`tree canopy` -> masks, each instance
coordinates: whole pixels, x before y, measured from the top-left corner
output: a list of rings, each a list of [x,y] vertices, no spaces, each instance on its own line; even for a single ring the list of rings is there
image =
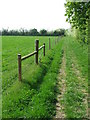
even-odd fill
[[[66,14],[64,15],[68,17],[67,18],[66,21],[70,23],[72,26],[73,27],[74,27],[80,31],[81,35],[83,35],[84,38],[83,39],[85,42],[86,37],[88,34],[87,35],[88,30],[88,26],[89,14],[90,6],[89,2],[68,2],[65,4],[66,10]]]

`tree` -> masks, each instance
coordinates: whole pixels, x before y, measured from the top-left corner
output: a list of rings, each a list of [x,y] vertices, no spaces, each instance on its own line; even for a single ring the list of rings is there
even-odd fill
[[[37,29],[33,28],[35,29],[32,29],[29,31],[30,35],[35,36],[39,35],[39,31],[38,33]]]
[[[46,36],[47,34],[47,30],[43,29],[41,30],[40,31],[40,35],[42,36]]]
[[[59,36],[64,35],[65,31],[64,29],[60,29],[53,31],[48,31],[44,29],[40,30],[40,32],[36,31],[38,30],[34,28],[34,29],[29,30],[21,28],[22,29],[17,30],[13,30],[3,29],[2,31],[2,35],[9,35],[14,36],[12,35],[19,36],[17,35],[22,36],[40,36],[38,35],[43,36]]]
[[[89,12],[90,8],[89,10],[90,5],[89,2],[68,2],[65,4],[66,10],[66,14],[64,15],[68,17],[67,18],[66,21],[70,23],[72,26],[73,27],[74,27],[80,31],[81,36],[84,36],[80,39],[83,39],[81,40],[85,42],[86,41],[87,43],[86,35],[87,37],[87,32],[86,31],[88,27],[87,24],[87,22],[89,18]]]
[[[8,29],[3,29],[2,31],[2,35],[8,35]]]

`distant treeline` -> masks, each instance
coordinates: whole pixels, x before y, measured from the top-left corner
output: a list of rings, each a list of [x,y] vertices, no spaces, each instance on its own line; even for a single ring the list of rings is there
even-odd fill
[[[35,29],[25,30],[27,29],[14,30],[2,29],[2,35],[5,36],[58,36],[65,35],[65,29],[60,29],[52,31],[48,31],[44,29],[43,29],[38,32],[38,30],[34,28]]]

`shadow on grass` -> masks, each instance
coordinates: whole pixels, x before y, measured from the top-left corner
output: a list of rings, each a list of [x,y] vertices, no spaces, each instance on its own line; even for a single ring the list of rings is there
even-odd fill
[[[35,70],[36,73],[32,75],[32,79],[31,76],[30,78],[29,77],[27,81],[27,79],[23,79],[23,81],[22,79],[23,83],[27,84],[31,87],[29,88],[32,89],[38,90],[39,89],[41,84],[42,84],[44,76],[45,76],[48,71],[49,68],[51,64],[51,61],[54,59],[51,59],[49,65],[43,64],[41,61],[38,66],[39,66],[39,68],[36,72]],[[31,78],[31,80],[29,79]]]

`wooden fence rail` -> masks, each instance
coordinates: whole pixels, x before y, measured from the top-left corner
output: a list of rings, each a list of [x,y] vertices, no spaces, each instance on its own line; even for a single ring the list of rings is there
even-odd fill
[[[38,64],[38,54],[39,50],[41,50],[43,47],[43,54],[45,57],[45,42],[42,46],[41,45],[39,49],[39,45],[39,40],[36,40],[35,43],[35,51],[29,54],[22,57],[21,58],[21,54],[18,54],[18,71],[19,81],[23,80],[22,79],[22,71],[21,66],[22,68],[21,63],[22,61],[34,55],[35,55],[35,63]]]
[[[36,40],[35,43],[35,51],[29,54],[22,57],[21,58],[21,54],[18,54],[18,73],[19,81],[22,81],[22,68],[21,70],[22,67],[21,62],[26,59],[34,55],[35,55],[35,63],[38,64],[38,53],[43,47],[43,56],[45,56],[45,43],[41,46],[39,48],[39,40]],[[49,49],[51,49],[51,41],[49,37]],[[59,38],[57,38],[57,42],[56,41],[56,37],[55,40],[55,45],[58,41]]]
[[[38,50],[41,50],[44,46],[45,45],[41,46]]]
[[[21,57],[21,60],[25,60],[25,59],[30,57],[37,53],[37,51],[35,51],[25,56]]]

